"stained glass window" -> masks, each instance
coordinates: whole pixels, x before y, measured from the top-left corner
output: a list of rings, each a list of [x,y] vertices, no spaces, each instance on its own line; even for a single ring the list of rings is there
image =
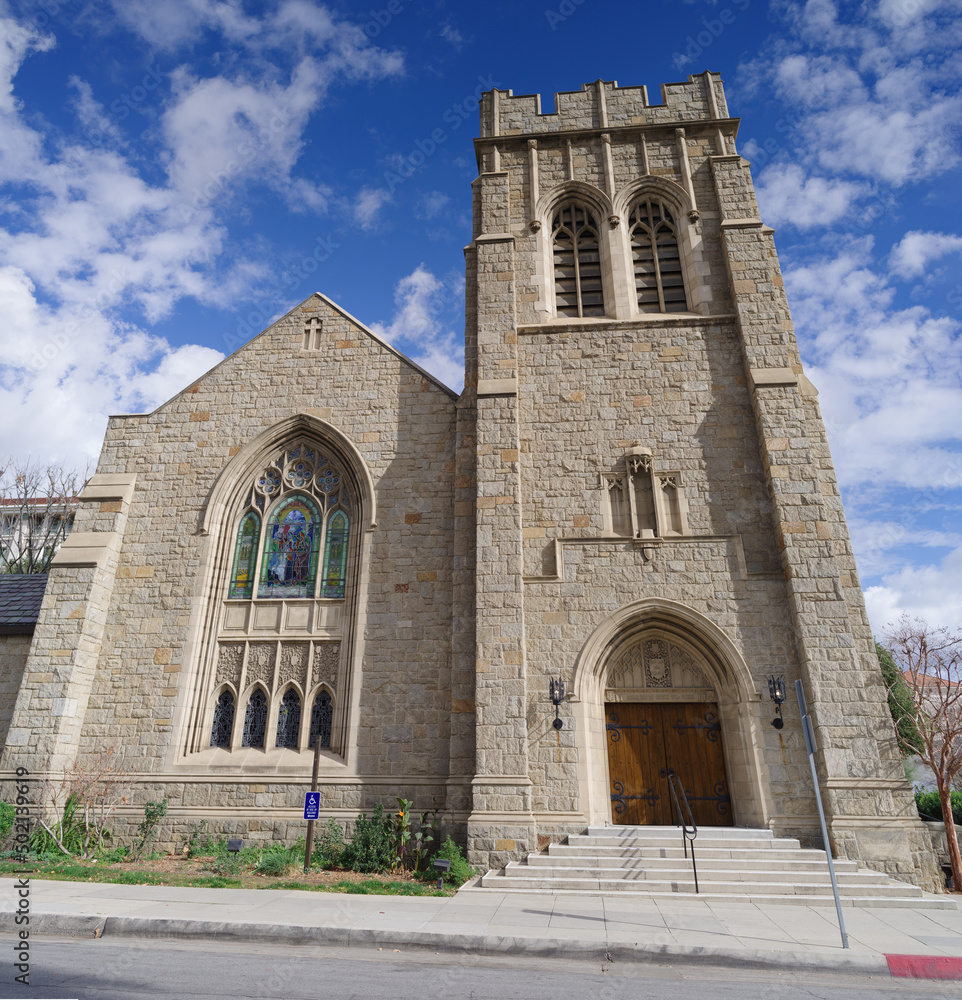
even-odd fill
[[[294,689],[290,689],[284,696],[279,710],[276,743],[277,747],[297,748],[301,715],[301,704],[299,696]]]
[[[219,697],[215,707],[210,746],[217,747],[230,748],[235,712],[235,706],[233,694],[229,691],[224,691]]]
[[[263,691],[258,687],[251,695],[245,712],[244,729],[242,741],[242,747],[264,747],[267,717],[267,700]]]
[[[317,506],[305,496],[296,495],[276,506],[270,516],[265,533],[258,597],[312,597],[317,573],[318,550],[320,541],[320,516]]]
[[[321,596],[325,598],[343,598],[345,594],[346,571],[349,527],[349,518],[343,510],[339,510],[330,517],[327,528],[322,579]]]
[[[233,567],[228,596],[230,598],[251,598],[253,591],[254,571],[260,527],[260,516],[251,510],[241,520],[236,539]]]
[[[333,706],[332,699],[329,693],[322,690],[315,698],[311,713],[310,736],[309,746],[313,748],[320,736],[320,746],[325,749],[329,749],[331,745],[331,736],[333,713]]]

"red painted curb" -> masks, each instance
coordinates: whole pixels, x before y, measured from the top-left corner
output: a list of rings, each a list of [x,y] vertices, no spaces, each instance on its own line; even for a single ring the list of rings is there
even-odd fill
[[[885,954],[891,976],[900,977],[951,980],[962,980],[962,957],[944,956]]]

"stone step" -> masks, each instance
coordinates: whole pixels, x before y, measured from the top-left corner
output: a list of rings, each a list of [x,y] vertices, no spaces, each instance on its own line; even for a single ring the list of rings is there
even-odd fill
[[[691,866],[680,850],[677,857],[638,857],[619,855],[595,855],[586,853],[569,854],[551,850],[546,854],[528,854],[527,865],[566,868],[614,868],[658,870]],[[768,857],[723,858],[705,857],[700,850],[696,854],[696,863],[700,869],[719,871],[728,870],[763,873],[825,872],[827,877],[828,868],[824,853],[818,852],[820,857],[808,859],[789,858],[776,866]],[[836,872],[856,872],[859,868],[857,862],[846,860],[835,860]]]
[[[516,869],[508,873],[488,873],[480,880],[483,888],[525,888],[551,892],[563,890],[586,890],[617,893],[638,889],[639,882],[643,882],[647,892],[695,893],[695,886],[690,872],[675,879],[621,879],[601,876],[577,878],[559,876],[537,877],[519,874]],[[712,892],[719,895],[748,897],[785,895],[804,896],[832,895],[830,883],[824,882],[817,883],[741,881],[719,881],[709,883]],[[919,888],[889,881],[893,884],[860,884],[852,889],[851,895],[863,898],[888,898],[921,900],[924,896]],[[840,885],[840,896],[848,895]]]
[[[675,825],[657,826],[607,825],[609,826],[589,826],[581,836],[590,836],[649,838],[671,837],[678,841],[681,836],[681,827]],[[770,829],[726,826],[701,826],[698,833],[699,836],[711,836],[724,840],[739,839],[755,842],[759,842],[790,838],[776,838]]]
[[[591,835],[571,835],[568,843],[589,846],[611,846],[621,848],[681,847],[683,843],[679,832],[672,834],[664,833],[658,836],[640,836],[595,834]],[[756,839],[744,837],[717,837],[711,832],[699,830],[695,843],[709,847],[760,851],[779,850],[793,850],[800,849],[800,842],[791,838],[776,838]]]
[[[550,844],[548,850],[551,855],[591,857],[620,857],[644,859],[666,859],[685,858],[684,849],[679,845],[672,847],[620,847],[612,845],[587,845],[578,843]],[[796,860],[825,862],[825,851],[799,848],[793,850],[768,850],[746,849],[730,847],[720,848],[707,847],[699,840],[695,840],[696,857],[710,859],[758,859],[770,865],[786,863]]]
[[[574,868],[510,862],[504,870],[506,876],[543,879],[550,878],[568,879],[573,878],[648,881],[693,881],[691,866],[657,869],[578,866]],[[821,870],[781,872],[770,869],[758,870],[719,870],[698,866],[699,882],[725,883],[798,884],[820,884],[830,886],[830,876],[826,864]],[[893,881],[883,874],[869,871],[836,872],[839,887],[889,885]],[[906,886],[907,894],[921,894],[921,890],[913,886]]]

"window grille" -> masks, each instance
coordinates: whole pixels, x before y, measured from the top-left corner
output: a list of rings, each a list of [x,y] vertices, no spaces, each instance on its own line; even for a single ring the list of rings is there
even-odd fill
[[[319,735],[321,748],[329,749],[331,745],[331,737],[333,714],[333,703],[330,694],[321,690],[315,698],[311,713],[310,736],[309,747],[314,748]]]
[[[243,747],[264,747],[265,737],[268,709],[266,696],[262,690],[258,688],[251,695],[246,708],[242,743]]]
[[[590,211],[579,203],[570,203],[557,210],[552,226],[556,306],[558,316],[581,317],[605,316],[598,227]]]
[[[235,704],[233,694],[225,690],[219,697],[215,707],[210,746],[215,747],[230,748],[235,714]]]
[[[657,198],[643,198],[633,206],[629,220],[630,237],[639,310],[643,312],[663,312],[684,311],[688,309],[674,219],[668,207]]]
[[[298,693],[293,689],[289,689],[284,696],[278,714],[278,721],[276,741],[276,746],[297,749],[301,716],[301,703]]]

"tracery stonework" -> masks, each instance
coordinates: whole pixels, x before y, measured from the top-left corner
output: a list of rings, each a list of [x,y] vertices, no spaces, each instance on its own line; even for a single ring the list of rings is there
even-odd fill
[[[289,681],[294,681],[300,685],[302,691],[306,691],[309,686],[309,647],[307,643],[282,644],[281,660],[282,668],[281,685],[285,684]]]
[[[332,690],[336,690],[337,671],[340,654],[340,643],[323,643],[315,645],[314,658],[313,681],[316,684],[325,682]]]
[[[609,670],[606,687],[610,690],[637,690],[642,689],[661,690],[686,688],[704,690],[712,687],[704,669],[691,652],[662,638],[638,639],[617,656]]]
[[[258,682],[262,683],[269,693],[272,690],[276,652],[276,647],[274,643],[252,643],[249,648],[246,680],[247,686]]]
[[[243,644],[222,644],[218,650],[218,660],[215,679],[216,686],[226,682],[233,684],[235,688],[239,687],[244,648]]]

